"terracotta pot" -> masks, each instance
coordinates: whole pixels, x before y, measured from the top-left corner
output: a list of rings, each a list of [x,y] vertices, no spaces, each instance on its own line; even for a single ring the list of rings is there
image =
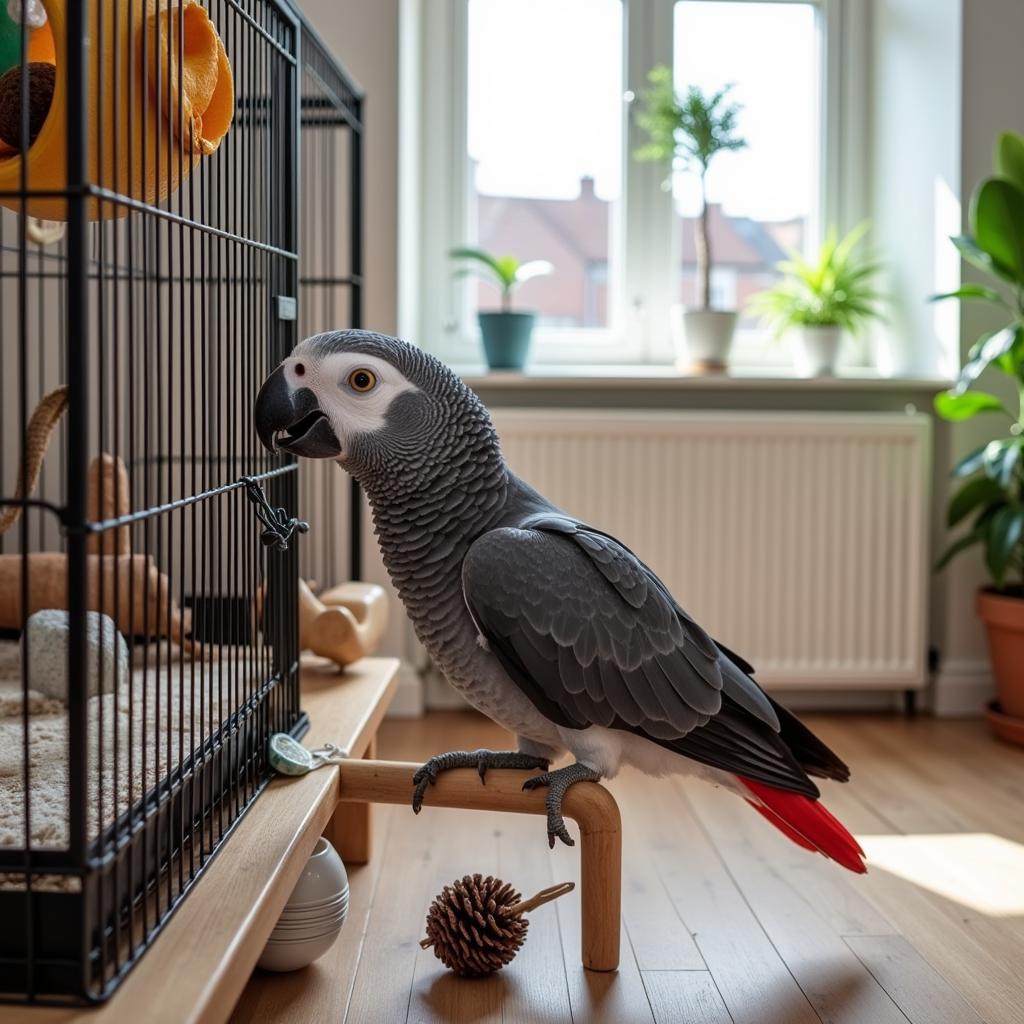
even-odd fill
[[[1024,720],[1024,597],[1007,595],[987,590],[979,590],[975,609],[986,626],[988,643],[999,699],[1000,710],[1005,715]]]

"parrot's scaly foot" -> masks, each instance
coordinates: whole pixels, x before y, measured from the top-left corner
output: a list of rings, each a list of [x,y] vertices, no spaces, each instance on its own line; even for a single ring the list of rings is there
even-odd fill
[[[585,781],[598,782],[601,777],[599,773],[578,762],[571,765],[530,778],[523,785],[523,790],[530,790],[546,785],[549,790],[546,801],[548,837],[549,847],[553,848],[556,837],[569,846],[575,845],[565,825],[561,810],[561,803],[568,789],[577,782]]]
[[[427,787],[435,784],[440,772],[458,768],[476,768],[483,783],[488,769],[547,769],[550,763],[547,759],[514,751],[494,751],[487,749],[479,749],[475,751],[456,751],[430,757],[413,775],[414,790],[412,804],[414,812],[419,814]]]

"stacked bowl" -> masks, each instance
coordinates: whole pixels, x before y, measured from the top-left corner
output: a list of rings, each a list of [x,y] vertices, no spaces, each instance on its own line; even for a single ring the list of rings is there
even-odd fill
[[[307,863],[268,940],[258,964],[265,970],[282,972],[301,969],[328,951],[339,934],[347,914],[349,898],[349,885],[346,871],[339,855],[326,839],[321,838]]]

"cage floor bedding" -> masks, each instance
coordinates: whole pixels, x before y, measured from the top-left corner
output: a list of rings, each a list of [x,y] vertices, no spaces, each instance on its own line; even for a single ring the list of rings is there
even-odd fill
[[[250,658],[230,656],[223,650],[218,661],[166,661],[166,648],[158,671],[152,649],[144,666],[144,650],[136,649],[130,680],[124,680],[116,692],[89,698],[89,764],[96,765],[98,745],[103,751],[102,771],[88,771],[88,828],[90,837],[96,837],[100,824],[109,824],[177,765],[180,751],[187,756],[222,718],[222,704],[217,692],[220,675],[224,712],[233,707],[231,692],[233,684],[244,687],[257,667]],[[67,711],[64,703],[29,690],[30,801],[30,831],[32,847],[62,848],[67,845],[69,776],[67,760]],[[19,643],[0,641],[0,848],[25,846],[24,740]],[[114,762],[115,734],[118,760],[116,773]],[[102,720],[102,744],[98,743]],[[208,693],[200,703],[200,692]],[[127,760],[131,750],[131,772]]]

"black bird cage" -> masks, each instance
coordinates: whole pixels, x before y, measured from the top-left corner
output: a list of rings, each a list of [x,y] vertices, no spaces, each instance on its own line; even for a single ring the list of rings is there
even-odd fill
[[[337,482],[301,483],[322,528],[300,539],[300,483],[296,460],[263,452],[251,423],[252,406],[261,381],[298,340],[300,329],[359,323],[362,96],[286,0],[25,0],[0,22],[0,817],[0,1001],[98,1001],[107,998],[148,947],[268,780],[267,739],[275,731],[301,735],[306,726],[299,699],[297,589],[303,546],[327,528]],[[319,539],[305,574],[335,572],[334,556]],[[335,161],[331,178],[312,176],[314,162]],[[310,207],[336,202],[329,217],[311,219]]]

